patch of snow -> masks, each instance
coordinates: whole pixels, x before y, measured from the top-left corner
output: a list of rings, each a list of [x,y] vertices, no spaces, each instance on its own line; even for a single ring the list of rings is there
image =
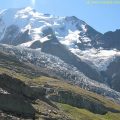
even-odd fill
[[[77,43],[81,43],[81,41],[79,39],[79,35],[80,31],[76,30],[77,31],[73,32],[71,30],[67,30],[69,31],[69,33],[64,39],[60,40],[61,43],[69,47],[71,47],[75,48],[75,44]]]
[[[82,24],[81,27],[83,28],[84,32],[87,32],[87,29],[85,24]]]
[[[0,93],[5,94],[9,94],[5,89],[4,91],[1,87],[0,89]]]
[[[17,46],[24,47],[30,47],[36,40],[35,41],[31,41],[24,43],[23,43]]]
[[[77,49],[72,49],[74,48],[70,49],[72,53],[73,52],[75,54],[81,59],[89,61],[94,64],[99,71],[106,71],[107,68],[112,61],[115,61],[113,60],[117,57],[115,56],[120,56],[120,52],[115,50],[100,50],[92,48],[93,49],[83,50],[84,51]]]
[[[42,43],[49,40],[48,37],[43,37],[45,38],[35,39],[32,41],[28,41],[30,42],[23,43],[17,46],[22,47],[30,47],[34,42],[38,41],[38,40]]]
[[[116,74],[115,72],[112,76],[113,79],[116,75]]]
[[[87,37],[83,37],[82,40],[82,41],[86,43],[91,42],[91,39]]]
[[[40,41],[42,43],[49,40],[48,37],[43,37],[45,38],[41,38]]]

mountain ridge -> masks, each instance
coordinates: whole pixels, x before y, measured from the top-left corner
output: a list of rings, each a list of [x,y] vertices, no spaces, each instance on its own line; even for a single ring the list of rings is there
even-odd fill
[[[120,79],[120,65],[119,36],[119,30],[112,32],[108,32],[103,34],[97,31],[85,22],[81,20],[74,16],[61,17],[48,14],[44,14],[38,12],[32,8],[27,7],[26,8],[16,9],[12,8],[7,10],[0,10],[0,80],[0,120],[29,120],[94,120],[115,120],[120,118],[120,85],[119,87]]]

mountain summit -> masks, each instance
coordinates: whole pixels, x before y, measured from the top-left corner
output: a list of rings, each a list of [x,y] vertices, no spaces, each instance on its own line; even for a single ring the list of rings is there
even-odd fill
[[[91,47],[92,46],[90,37],[96,38],[94,37],[102,35],[96,31],[86,24],[84,21],[80,20],[74,16],[68,17],[57,17],[52,15],[39,13],[37,12],[33,9],[29,7],[22,9],[12,9],[4,10],[0,12],[0,16],[1,32],[4,32],[4,35],[0,36],[2,44],[3,43],[14,45],[19,45],[23,43],[24,43],[23,46],[25,46],[30,47],[34,42],[38,41],[43,42],[49,40],[46,38],[50,35],[54,36],[63,44],[64,44],[69,47],[73,47],[75,48],[80,46],[78,45],[76,45],[81,43],[89,47]],[[21,41],[15,39],[18,39],[21,35],[19,34],[25,34],[26,36],[24,40],[20,42]],[[11,30],[13,34],[11,39],[10,36],[7,34],[10,34]],[[3,38],[6,36],[8,36],[8,38]],[[9,39],[11,40],[6,40]]]

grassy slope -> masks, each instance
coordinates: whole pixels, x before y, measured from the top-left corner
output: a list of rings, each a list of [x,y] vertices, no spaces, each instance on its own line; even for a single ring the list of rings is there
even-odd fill
[[[93,101],[98,101],[103,104],[107,107],[114,108],[120,110],[120,106],[109,100],[104,97],[86,90],[79,88],[81,87],[75,86],[74,86],[66,82],[51,78],[42,76],[37,78],[36,78],[31,81],[33,82],[29,81],[30,84],[37,85],[48,85],[55,88],[56,89],[60,89],[70,91],[74,93],[80,94],[81,95]]]
[[[71,91],[71,92],[79,94],[88,98],[94,101],[99,101],[103,104],[108,107],[114,108],[120,110],[120,106],[109,100],[101,96],[96,94],[82,89],[76,86],[74,86],[66,82],[55,79],[48,77],[43,76],[34,78],[31,78],[30,72],[24,72],[19,71],[19,69],[21,70],[23,69],[28,70],[30,69],[23,65],[22,67],[20,63],[16,63],[16,61],[9,59],[11,60],[4,61],[4,59],[2,60],[3,64],[1,65],[0,66],[0,73],[5,73],[9,75],[20,79],[28,84],[37,85],[48,85],[56,89],[61,89]],[[72,106],[59,103],[57,103],[58,107],[69,116],[75,120],[120,120],[120,113],[108,113],[105,115],[97,115],[90,112],[86,110],[73,107]],[[16,67],[17,70],[13,69],[7,67],[7,65]],[[33,71],[34,73],[34,70],[30,70]],[[3,65],[4,63],[6,65]],[[1,54],[0,56],[1,58]],[[30,79],[29,77],[30,75]],[[6,57],[5,58],[6,60]]]
[[[102,115],[94,114],[84,109],[81,109],[74,107],[71,106],[66,104],[57,103],[57,104],[61,110],[62,110],[67,114],[74,120],[120,120],[120,114],[116,113],[110,113],[110,112],[105,115]]]
[[[31,79],[31,80],[27,78],[29,80],[25,81],[27,84],[38,85],[49,85],[57,89],[60,89],[69,90],[78,94],[85,95],[85,96],[91,98],[89,99],[97,100],[101,101],[104,105],[110,107],[115,108],[120,110],[120,106],[117,105],[109,100],[108,100],[103,97],[93,93],[87,91],[79,88],[78,86],[74,87],[71,85],[63,81],[60,81],[56,79],[50,78],[43,76],[41,76],[41,77],[33,79]],[[60,103],[56,103],[59,109],[62,111],[68,116],[72,119],[75,120],[120,120],[120,113],[108,113],[105,115],[98,115],[88,111],[84,109],[80,109],[69,105]],[[19,74],[15,73],[14,73],[11,75],[18,77],[16,78],[21,78],[25,80],[26,78]],[[40,106],[42,105],[36,107],[38,107],[42,112],[43,107]],[[7,70],[10,71],[7,73],[11,73],[11,71]],[[6,71],[4,68],[4,72]]]

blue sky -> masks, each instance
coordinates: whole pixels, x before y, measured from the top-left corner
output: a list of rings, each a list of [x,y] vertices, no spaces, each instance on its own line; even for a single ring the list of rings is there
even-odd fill
[[[19,8],[29,6],[33,7],[38,11],[44,13],[48,13],[59,16],[76,16],[82,20],[83,20],[89,24],[91,26],[97,30],[103,33],[110,30],[113,31],[116,29],[120,29],[120,4],[116,5],[118,4],[87,4],[87,0],[1,0],[0,3],[0,7],[1,9],[8,8]]]

